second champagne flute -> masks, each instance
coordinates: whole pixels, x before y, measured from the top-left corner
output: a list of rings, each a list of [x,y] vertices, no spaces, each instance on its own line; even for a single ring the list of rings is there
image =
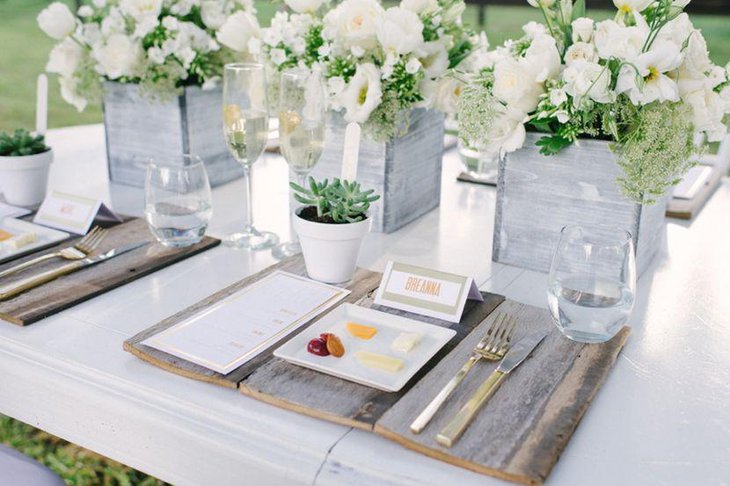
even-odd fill
[[[305,184],[308,175],[319,160],[323,151],[325,130],[325,91],[321,76],[318,71],[313,71],[303,68],[293,68],[283,72],[281,76],[278,111],[279,125],[279,135],[281,151],[300,186]],[[301,253],[301,247],[296,233],[292,228],[292,240],[278,245],[271,251],[276,258],[283,258]],[[292,213],[291,218],[297,217]]]
[[[243,166],[245,187],[244,196],[246,204],[244,226],[242,231],[227,236],[223,243],[231,247],[257,250],[270,248],[278,243],[278,238],[274,233],[257,230],[253,224],[251,166],[263,154],[268,138],[268,107],[266,91],[266,78],[263,64],[255,63],[234,63],[225,65],[224,74],[223,101],[223,123],[225,139],[229,150],[235,159]]]

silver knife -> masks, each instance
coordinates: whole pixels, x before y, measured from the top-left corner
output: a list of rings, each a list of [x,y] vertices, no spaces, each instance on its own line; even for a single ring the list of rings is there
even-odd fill
[[[149,241],[130,244],[110,250],[105,253],[75,261],[64,265],[55,269],[22,279],[7,285],[0,287],[0,301],[8,299],[26,291],[51,281],[59,277],[76,271],[108,260],[128,252],[149,244]]]
[[[452,447],[461,436],[484,404],[496,391],[505,377],[525,360],[530,354],[542,341],[547,334],[547,331],[539,331],[527,335],[514,345],[501,361],[498,367],[487,379],[436,437],[436,441],[443,446]]]

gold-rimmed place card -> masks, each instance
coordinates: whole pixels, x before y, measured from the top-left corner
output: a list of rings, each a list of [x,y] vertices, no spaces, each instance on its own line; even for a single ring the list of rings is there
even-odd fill
[[[317,315],[322,313],[344,299],[350,292],[345,289],[325,284],[283,271],[276,271],[220,301],[214,305],[194,314],[177,324],[145,340],[143,344],[186,360],[222,374],[227,374],[255,357],[276,342],[294,331]]]

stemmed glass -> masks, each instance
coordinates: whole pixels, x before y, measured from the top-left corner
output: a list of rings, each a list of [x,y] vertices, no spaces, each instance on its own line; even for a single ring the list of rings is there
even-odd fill
[[[291,169],[299,185],[304,185],[308,175],[319,160],[323,151],[325,131],[325,89],[320,73],[302,68],[295,68],[284,71],[281,76],[278,111],[280,148]],[[301,253],[301,249],[296,232],[292,229],[292,241],[278,245],[271,251],[276,258],[283,258]]]
[[[227,236],[223,243],[231,247],[257,250],[270,248],[278,243],[278,238],[274,233],[256,230],[253,223],[251,166],[261,155],[265,148],[268,137],[268,107],[264,66],[257,63],[234,63],[225,65],[224,74],[223,101],[223,125],[226,142],[229,150],[233,156],[244,168],[244,196],[246,204],[244,226],[242,231]]]
[[[562,229],[561,236],[552,261],[548,285],[548,303],[555,324],[565,336],[575,341],[587,343],[602,343],[613,337],[627,321],[633,308],[636,285],[636,267],[632,235],[625,230],[607,226],[567,226]]]

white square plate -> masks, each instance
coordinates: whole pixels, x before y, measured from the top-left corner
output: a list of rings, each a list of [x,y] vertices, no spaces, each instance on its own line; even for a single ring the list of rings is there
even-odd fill
[[[37,237],[36,241],[32,243],[17,249],[10,249],[0,243],[0,264],[8,261],[54,245],[70,237],[69,233],[45,227],[29,222],[12,218],[4,218],[0,220],[0,229],[14,235],[30,233],[35,233]]]
[[[274,351],[274,356],[295,364],[388,392],[397,392],[456,334],[454,330],[346,303],[339,306]],[[318,337],[322,333],[333,333],[340,338],[345,348],[345,354],[339,358],[328,356],[322,357],[307,352],[307,345],[311,339]],[[403,367],[398,373],[367,367],[359,363],[355,355],[360,349],[401,359],[405,362]],[[399,352],[391,350],[391,342],[403,332],[416,332],[421,334],[421,342],[408,353]],[[377,328],[377,334],[368,340],[359,339],[351,335],[346,328],[348,321]]]

